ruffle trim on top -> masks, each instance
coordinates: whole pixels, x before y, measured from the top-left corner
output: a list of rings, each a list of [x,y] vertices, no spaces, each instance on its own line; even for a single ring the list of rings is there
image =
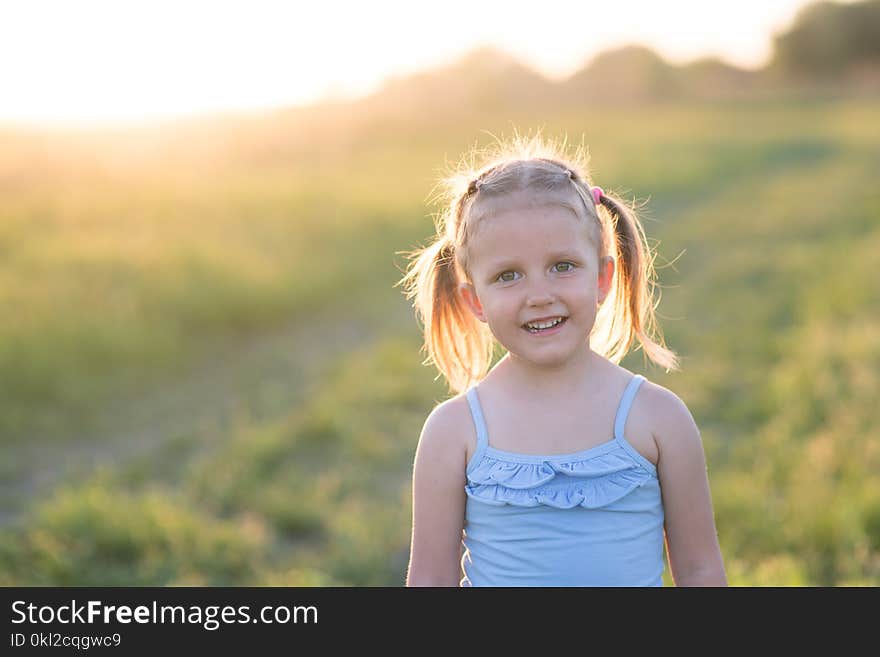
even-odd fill
[[[597,508],[613,503],[655,477],[622,448],[599,455],[572,461],[555,461],[550,459],[531,462],[521,462],[497,458],[485,453],[467,477],[469,482],[465,489],[468,496],[487,504],[531,507],[542,505],[565,509],[581,506],[588,508]]]

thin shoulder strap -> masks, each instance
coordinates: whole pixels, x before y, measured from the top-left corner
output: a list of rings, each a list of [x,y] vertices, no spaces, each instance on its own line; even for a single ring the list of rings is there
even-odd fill
[[[482,451],[488,444],[488,434],[481,407],[477,394],[476,385],[467,390],[466,396],[469,404],[472,417],[476,429],[477,437],[477,451]]]
[[[616,439],[622,440],[624,435],[624,429],[628,415],[630,409],[639,387],[645,379],[642,375],[635,374],[631,379],[627,387],[622,396],[616,415],[614,429],[614,435]]]

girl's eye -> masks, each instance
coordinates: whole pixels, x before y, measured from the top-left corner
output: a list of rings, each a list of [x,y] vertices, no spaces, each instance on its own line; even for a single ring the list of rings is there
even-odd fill
[[[517,279],[515,279],[516,272],[510,271],[505,271],[498,276],[497,280],[503,282],[512,282]]]
[[[561,262],[556,265],[558,271],[563,273],[571,271],[574,267],[573,263],[567,262]],[[562,269],[558,268],[562,267]]]

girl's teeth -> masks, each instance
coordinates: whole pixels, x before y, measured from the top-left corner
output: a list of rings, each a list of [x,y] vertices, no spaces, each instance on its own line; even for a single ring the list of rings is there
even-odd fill
[[[562,318],[557,318],[548,322],[532,323],[525,325],[530,329],[534,330],[539,329],[544,329],[552,327],[562,322]]]

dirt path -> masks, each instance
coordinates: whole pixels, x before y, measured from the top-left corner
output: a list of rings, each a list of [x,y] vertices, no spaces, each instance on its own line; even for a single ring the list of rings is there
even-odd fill
[[[277,331],[231,346],[199,363],[177,380],[138,398],[111,403],[96,423],[97,429],[86,435],[74,434],[52,439],[51,443],[33,441],[4,447],[4,460],[11,466],[0,480],[0,528],[13,524],[32,501],[42,499],[62,482],[83,479],[100,467],[117,468],[137,463],[159,477],[171,461],[177,469],[196,455],[215,448],[229,437],[239,421],[264,422],[289,412],[308,396],[311,381],[320,380],[323,371],[345,353],[376,339],[389,322],[413,322],[411,308],[402,300],[390,300],[384,312],[374,306],[367,309],[337,308],[322,310]]]

